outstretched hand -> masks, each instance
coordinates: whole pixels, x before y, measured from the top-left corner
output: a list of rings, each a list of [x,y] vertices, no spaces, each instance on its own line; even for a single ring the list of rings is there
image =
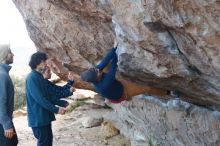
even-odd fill
[[[75,91],[75,87],[71,87],[69,90],[71,91],[69,92],[74,92]]]
[[[74,76],[73,72],[69,72],[68,75],[68,80],[74,81]]]

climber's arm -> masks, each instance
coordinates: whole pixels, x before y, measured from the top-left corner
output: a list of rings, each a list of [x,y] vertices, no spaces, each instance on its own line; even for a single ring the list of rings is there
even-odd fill
[[[101,61],[96,67],[97,68],[100,70],[103,70],[108,63],[116,56],[117,56],[116,53],[116,49],[118,48],[113,48],[111,49],[110,49]]]

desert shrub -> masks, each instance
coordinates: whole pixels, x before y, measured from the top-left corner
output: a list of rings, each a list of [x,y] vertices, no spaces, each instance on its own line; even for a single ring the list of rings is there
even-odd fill
[[[147,146],[161,146],[161,143],[158,143],[155,137],[151,135],[147,138]]]
[[[69,113],[76,109],[76,108],[86,104],[86,103],[87,102],[83,101],[78,100],[80,101],[77,100],[75,101],[69,105],[68,109],[67,107],[67,112]]]
[[[11,78],[13,82],[15,91],[14,100],[14,109],[16,110],[25,106],[25,79],[23,78],[19,78],[12,75]]]

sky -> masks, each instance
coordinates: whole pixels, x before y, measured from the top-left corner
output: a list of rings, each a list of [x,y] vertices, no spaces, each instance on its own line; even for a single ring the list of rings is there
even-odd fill
[[[12,51],[14,54],[14,61],[13,66],[27,66],[29,61],[30,55],[34,53],[36,49],[34,44],[29,37],[26,28],[22,17],[20,13],[12,1],[13,0],[0,0],[0,44],[9,43]]]

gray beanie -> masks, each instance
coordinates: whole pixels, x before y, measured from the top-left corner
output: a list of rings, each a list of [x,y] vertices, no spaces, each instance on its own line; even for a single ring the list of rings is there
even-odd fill
[[[0,63],[5,63],[5,61],[7,57],[7,56],[10,52],[11,50],[10,49],[10,45],[6,44],[0,44]]]
[[[97,72],[96,74],[95,68],[91,68],[85,71],[80,74],[81,78],[81,80],[88,82],[92,82],[96,81],[97,77]]]

